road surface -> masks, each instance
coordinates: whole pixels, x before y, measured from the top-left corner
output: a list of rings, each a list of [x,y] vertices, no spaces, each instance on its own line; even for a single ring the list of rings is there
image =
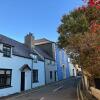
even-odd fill
[[[69,78],[69,79],[54,83],[48,85],[40,88],[36,90],[34,90],[34,89],[28,92],[19,94],[19,95],[14,96],[5,98],[5,99],[3,98],[2,100],[78,100],[77,93],[77,85],[79,81],[79,79],[77,78]]]

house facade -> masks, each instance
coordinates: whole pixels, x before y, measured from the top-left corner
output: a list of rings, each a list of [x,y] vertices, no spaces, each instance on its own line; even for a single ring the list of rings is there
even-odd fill
[[[33,67],[34,65],[33,70],[33,75],[32,78],[33,76],[32,88],[34,88],[40,86],[45,85],[45,73],[44,62],[42,61],[38,61],[35,63],[34,63]]]
[[[56,48],[55,52],[56,50],[55,55],[56,59],[55,57],[57,65],[57,66],[58,80],[60,80],[68,78],[70,75],[69,65],[68,61],[68,57],[64,49],[60,49],[56,43],[55,49]]]
[[[33,37],[32,33],[30,33],[25,36],[24,44],[0,34],[0,96],[5,96],[19,92],[27,90],[40,86],[50,83],[60,80],[65,79],[68,77],[69,77],[69,73],[68,58],[64,49],[60,49],[56,44],[56,43],[51,41],[44,38],[43,39],[35,40],[34,35]]]
[[[70,72],[70,76],[77,76],[77,71],[70,58],[68,58],[69,68]]]
[[[34,43],[35,47],[34,47],[37,52],[39,52],[39,54],[41,54],[44,59],[45,74],[45,82],[46,84],[54,82],[58,80],[57,71],[57,66],[55,60],[55,53],[54,46],[54,42],[52,42],[44,38],[43,39],[35,40]]]
[[[62,80],[62,79],[65,79],[67,78],[70,77],[70,68],[69,68],[70,67],[68,62],[68,57],[65,50],[64,49],[60,49],[58,46],[55,42],[52,42],[52,41],[45,39],[44,37],[43,39],[35,40],[34,44],[35,43],[35,47],[38,47],[41,48],[45,53],[49,55],[49,57],[51,57],[51,58],[49,58],[49,60],[48,59],[45,62],[47,62],[45,66],[46,66],[46,73],[47,73],[47,75],[46,76],[47,78],[46,78],[48,81],[50,81],[50,76],[52,76],[52,72],[53,72],[54,75],[53,76],[55,76],[57,74],[57,77],[54,77],[53,80]],[[51,60],[50,62],[50,59],[53,59],[54,61]],[[53,69],[53,71],[50,72],[50,70],[52,70]],[[56,66],[54,67],[54,65]],[[50,64],[51,63],[51,65]],[[52,64],[54,64],[52,65]],[[50,67],[50,66],[52,66]],[[50,74],[51,73],[51,75]],[[49,64],[48,63],[49,63]],[[55,68],[55,69],[54,68]],[[48,74],[49,74],[49,75]],[[49,77],[48,77],[49,76]],[[48,79],[49,79],[49,80]]]
[[[35,87],[40,86],[45,84],[45,80],[44,67],[44,62],[40,57],[40,56],[33,51],[29,49],[26,45],[18,42],[14,40],[0,34],[0,96],[4,96],[19,92],[34,88]]]

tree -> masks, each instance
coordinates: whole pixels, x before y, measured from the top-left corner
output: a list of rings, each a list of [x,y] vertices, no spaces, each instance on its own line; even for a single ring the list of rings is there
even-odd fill
[[[58,43],[61,48],[65,48],[69,54],[70,54],[73,59],[74,64],[75,63],[78,63],[81,67],[82,65],[83,70],[89,73],[93,78],[96,77],[100,77],[100,16],[100,1],[95,0],[89,0],[88,4],[85,6],[83,6],[73,11],[69,14],[62,17],[61,24],[58,28],[58,32],[60,35],[58,39]]]

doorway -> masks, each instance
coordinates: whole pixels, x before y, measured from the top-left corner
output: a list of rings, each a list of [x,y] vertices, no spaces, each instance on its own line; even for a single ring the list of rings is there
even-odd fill
[[[21,91],[24,91],[25,89],[25,72],[21,72]]]
[[[64,64],[62,67],[63,77],[63,79],[66,79],[66,68]]]
[[[55,81],[57,81],[57,71],[54,71]]]

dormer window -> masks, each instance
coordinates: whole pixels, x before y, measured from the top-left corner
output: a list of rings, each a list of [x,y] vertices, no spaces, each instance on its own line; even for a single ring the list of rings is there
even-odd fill
[[[3,56],[6,57],[11,57],[11,47],[7,45],[3,45]]]

